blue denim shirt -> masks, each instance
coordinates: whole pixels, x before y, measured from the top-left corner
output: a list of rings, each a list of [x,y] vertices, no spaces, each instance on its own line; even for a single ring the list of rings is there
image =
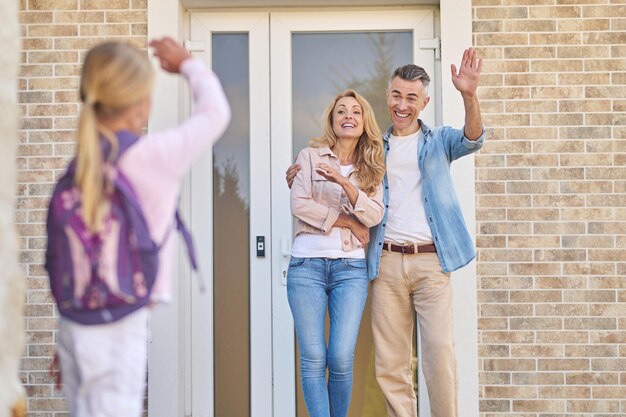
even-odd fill
[[[462,129],[456,129],[446,126],[431,128],[427,126],[420,119],[421,129],[418,140],[418,164],[422,180],[422,191],[423,203],[441,266],[444,272],[451,272],[464,266],[475,257],[475,248],[468,232],[454,188],[449,168],[452,161],[479,150],[483,144],[486,134],[484,128],[480,137],[473,142],[466,138]],[[386,210],[383,219],[378,225],[370,229],[370,241],[367,254],[369,280],[378,276],[388,212]],[[389,201],[388,180],[385,174],[384,181],[384,204],[387,209]],[[393,131],[391,126],[383,136],[386,156],[389,149],[389,137]]]

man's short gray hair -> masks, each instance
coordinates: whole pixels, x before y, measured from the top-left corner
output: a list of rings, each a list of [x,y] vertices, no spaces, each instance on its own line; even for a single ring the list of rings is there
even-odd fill
[[[422,67],[412,64],[408,64],[399,67],[395,69],[390,78],[389,83],[390,83],[397,77],[403,80],[410,81],[415,81],[420,80],[425,88],[428,88],[430,78],[426,72]]]

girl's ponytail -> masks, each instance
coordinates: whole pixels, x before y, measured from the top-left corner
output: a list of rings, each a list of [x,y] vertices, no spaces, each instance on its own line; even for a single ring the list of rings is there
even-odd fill
[[[89,96],[83,104],[78,122],[78,138],[75,181],[81,192],[82,208],[82,215],[88,228],[93,232],[97,232],[101,230],[103,223],[103,216],[105,201],[103,157],[99,137],[96,114],[93,100]]]

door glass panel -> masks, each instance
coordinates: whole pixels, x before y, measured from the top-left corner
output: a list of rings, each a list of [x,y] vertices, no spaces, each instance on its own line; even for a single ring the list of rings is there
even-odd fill
[[[229,33],[212,35],[212,55],[213,69],[220,79],[232,108],[236,110],[237,122],[230,124],[222,139],[213,147],[213,205],[214,313],[214,360],[215,416],[250,416],[250,358],[249,283],[250,266],[249,259],[249,207],[250,203],[249,182],[249,152],[250,128],[248,34]]]
[[[321,132],[321,119],[324,110],[335,95],[348,88],[354,89],[366,98],[374,109],[379,126],[383,133],[390,124],[386,103],[386,90],[391,72],[398,66],[413,62],[412,48],[413,38],[411,31],[401,32],[354,32],[332,33],[297,33],[292,35],[293,125],[293,157]],[[376,381],[374,371],[374,352],[372,338],[370,314],[370,300],[368,299],[362,320],[355,353],[353,390],[349,417],[370,417],[386,415],[385,401]],[[299,358],[297,356],[297,417],[307,417],[307,413],[301,390]]]

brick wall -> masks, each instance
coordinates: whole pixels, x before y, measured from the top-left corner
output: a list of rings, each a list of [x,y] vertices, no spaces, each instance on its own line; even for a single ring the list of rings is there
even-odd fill
[[[622,0],[473,0],[474,43],[485,58],[481,94],[485,123],[489,126],[489,142],[476,158],[477,216],[480,410],[482,416],[593,416],[626,415],[626,29],[626,2]]]
[[[21,260],[27,279],[28,290],[25,323],[27,334],[27,344],[22,363],[21,377],[29,395],[28,407],[30,416],[46,417],[64,414],[65,406],[60,393],[54,390],[51,378],[47,374],[47,368],[54,350],[56,315],[48,288],[47,277],[42,267],[45,244],[45,209],[53,182],[61,173],[74,150],[74,132],[79,108],[77,90],[83,52],[96,42],[108,37],[127,39],[142,47],[146,46],[147,21],[146,14],[147,0],[20,0],[20,19],[22,35],[22,64],[19,81],[19,99],[22,114],[18,153],[17,223],[22,251]]]

